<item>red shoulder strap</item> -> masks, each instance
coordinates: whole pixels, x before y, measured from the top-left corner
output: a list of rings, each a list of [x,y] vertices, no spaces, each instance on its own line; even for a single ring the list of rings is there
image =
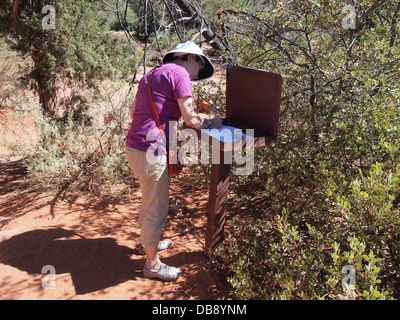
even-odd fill
[[[162,135],[162,137],[166,142],[166,136],[163,128],[158,115],[152,96],[152,80],[157,67],[155,67],[150,77],[148,87],[148,91],[151,108],[156,122],[159,129]]]

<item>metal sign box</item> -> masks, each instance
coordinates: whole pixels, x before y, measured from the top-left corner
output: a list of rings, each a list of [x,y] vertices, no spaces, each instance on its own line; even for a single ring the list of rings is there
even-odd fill
[[[251,139],[252,146],[257,147],[268,145],[272,141],[277,141],[278,135],[282,77],[278,74],[256,69],[229,65],[227,69],[226,98],[226,117],[219,132],[225,132],[229,135],[228,127],[232,132],[232,137],[227,138],[225,133],[218,136],[217,129],[205,130],[201,130],[202,134],[201,138],[204,139],[208,137],[210,145],[219,146],[221,151],[229,151],[237,148],[237,144],[234,146],[235,138],[233,135],[233,128],[241,129],[245,137],[242,141],[241,148],[245,148]],[[254,136],[245,135],[246,129],[250,129],[254,130]]]

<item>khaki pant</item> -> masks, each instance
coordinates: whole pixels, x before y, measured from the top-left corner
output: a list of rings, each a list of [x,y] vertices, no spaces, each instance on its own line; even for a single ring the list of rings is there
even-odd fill
[[[139,225],[141,229],[141,234],[140,238],[141,244],[151,246],[157,245],[160,238],[161,232],[169,210],[169,175],[166,155],[155,156],[145,152],[127,148],[126,152],[129,165],[132,171],[138,179],[142,195],[142,203],[139,214]]]

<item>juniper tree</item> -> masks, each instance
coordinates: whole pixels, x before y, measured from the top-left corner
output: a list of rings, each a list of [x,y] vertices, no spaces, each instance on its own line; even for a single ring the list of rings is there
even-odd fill
[[[36,0],[32,1],[24,0],[10,0],[2,5],[2,33],[14,36],[15,48],[21,52],[29,54],[32,58],[34,66],[27,78],[34,80],[34,86],[38,93],[41,104],[44,110],[55,116],[60,114],[61,109],[67,109],[82,102],[78,96],[70,96],[68,100],[61,100],[58,94],[62,85],[74,83],[79,86],[94,86],[98,80],[113,76],[118,78],[125,77],[134,71],[135,65],[130,47],[117,37],[110,36],[108,15],[102,10],[104,4],[98,0],[84,0],[80,1],[68,0]]]

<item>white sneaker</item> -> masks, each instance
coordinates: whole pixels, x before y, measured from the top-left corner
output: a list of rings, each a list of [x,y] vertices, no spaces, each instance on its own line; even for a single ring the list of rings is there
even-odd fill
[[[151,279],[160,279],[166,281],[173,281],[177,279],[182,273],[181,269],[169,266],[161,262],[161,266],[159,270],[153,270],[148,267],[147,263],[146,263],[143,271],[144,277]]]

